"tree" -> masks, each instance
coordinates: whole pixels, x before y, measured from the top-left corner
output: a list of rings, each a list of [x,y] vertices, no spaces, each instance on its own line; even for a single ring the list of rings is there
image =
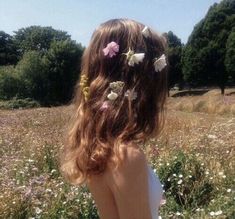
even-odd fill
[[[180,47],[182,46],[181,39],[180,39],[171,31],[170,30],[167,34],[168,44],[168,46],[172,48],[173,47]]]
[[[11,36],[3,31],[0,31],[0,65],[9,65],[16,64],[17,60],[18,60],[16,48],[13,42],[12,36]]]
[[[84,48],[80,44],[76,44],[75,41],[69,40],[68,39],[63,41],[53,41],[50,48],[44,58],[45,63],[47,67],[46,86],[45,88],[47,93],[44,100],[47,104],[51,103],[55,104],[60,103],[67,103],[71,99],[73,92],[75,84],[79,76],[80,64],[81,58]]]
[[[183,82],[182,68],[181,64],[182,48],[182,44],[180,39],[171,31],[170,30],[167,34],[168,44],[168,53],[169,67],[168,76],[169,74],[168,81],[168,86],[169,90],[171,88],[177,83],[178,83],[181,89]]]
[[[52,27],[31,26],[30,27],[22,28],[17,31],[13,32],[15,33],[14,38],[14,42],[18,49],[18,50],[22,56],[26,51],[34,50],[39,51],[45,54],[49,49],[52,42],[53,41],[59,41],[63,40],[70,39],[70,35],[67,34],[67,32],[53,29]]]
[[[205,18],[200,21],[195,27],[192,33],[184,50],[183,59],[182,58],[183,66],[183,72],[185,80],[191,84],[193,84],[197,86],[202,85],[213,85],[217,84],[221,89],[221,93],[224,94],[224,90],[228,79],[228,75],[225,66],[226,44],[228,38],[234,26],[235,22],[235,0],[224,0],[219,4],[215,4],[211,6]]]
[[[226,53],[225,62],[226,70],[231,80],[231,81],[235,83],[235,28],[233,28],[233,30],[230,34],[227,41],[226,46]]]

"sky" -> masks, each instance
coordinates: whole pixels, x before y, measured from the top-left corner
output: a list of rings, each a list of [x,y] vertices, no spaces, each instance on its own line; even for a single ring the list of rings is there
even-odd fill
[[[183,43],[186,43],[188,38],[194,27],[206,14],[210,6],[221,1],[222,0],[118,0],[114,1],[108,0],[27,0],[0,0],[0,29],[10,34],[22,27],[27,27],[32,25],[51,26],[56,29],[67,31],[71,36],[72,39],[85,46],[87,46],[93,32],[97,26],[106,21],[113,18],[130,18],[138,21],[148,26],[161,33],[165,32],[172,31],[181,39]]]

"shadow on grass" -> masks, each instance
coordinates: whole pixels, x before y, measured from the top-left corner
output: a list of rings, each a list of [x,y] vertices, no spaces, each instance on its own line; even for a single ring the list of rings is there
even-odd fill
[[[233,92],[227,93],[226,96],[230,96],[235,95],[235,91]]]
[[[207,89],[203,90],[191,90],[181,91],[176,93],[170,96],[172,97],[176,97],[191,96],[199,96],[204,94],[208,92],[209,90],[210,89]]]

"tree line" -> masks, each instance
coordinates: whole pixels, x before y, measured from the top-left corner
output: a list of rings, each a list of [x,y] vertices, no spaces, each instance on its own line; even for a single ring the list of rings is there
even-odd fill
[[[71,39],[67,32],[53,29],[52,27],[30,26],[14,32],[12,36],[0,30],[0,99],[4,100],[8,100],[14,97],[21,98],[31,98],[37,101],[43,106],[64,104],[69,102],[73,94],[73,89],[79,75],[81,59],[84,49],[82,45]],[[226,86],[235,84],[235,0],[224,0],[219,3],[216,3],[210,7],[206,15],[199,23],[195,25],[194,29],[185,45],[181,41],[171,30],[166,35],[168,42],[169,74],[168,81],[169,90],[176,85],[182,90],[185,86],[192,88],[203,86],[219,86],[223,95]]]

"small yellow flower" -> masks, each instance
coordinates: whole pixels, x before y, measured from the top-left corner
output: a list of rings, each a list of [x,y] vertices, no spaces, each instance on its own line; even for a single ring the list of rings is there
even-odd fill
[[[88,77],[85,75],[81,75],[80,83],[79,84],[81,88],[81,90],[84,96],[86,102],[88,100],[89,96],[89,90],[88,81]]]

